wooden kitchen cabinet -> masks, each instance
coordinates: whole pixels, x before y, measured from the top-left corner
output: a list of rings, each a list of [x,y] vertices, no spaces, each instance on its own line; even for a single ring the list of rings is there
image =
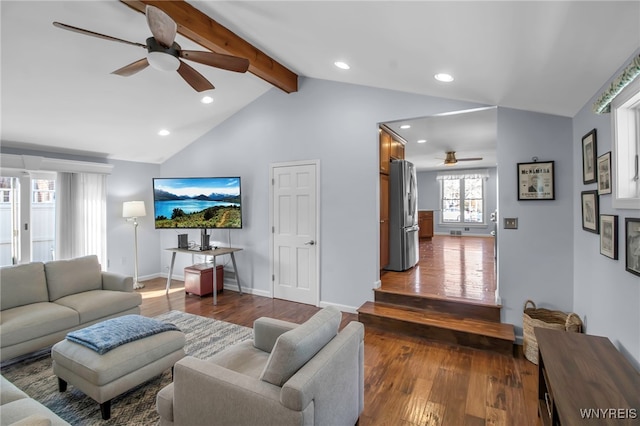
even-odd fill
[[[389,175],[390,170],[390,156],[392,139],[390,134],[381,129],[380,134],[380,173]]]
[[[428,211],[422,210],[418,212],[419,237],[420,238],[432,238],[434,233],[433,228],[433,211]]]
[[[404,159],[405,157],[405,144],[395,138],[392,138],[391,141],[390,157],[393,159]]]
[[[389,261],[389,231],[390,227],[389,220],[389,176],[384,174],[380,174],[380,269],[382,269],[388,265]]]

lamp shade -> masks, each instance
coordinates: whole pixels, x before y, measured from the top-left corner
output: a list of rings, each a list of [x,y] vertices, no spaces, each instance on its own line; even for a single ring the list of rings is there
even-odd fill
[[[129,201],[123,203],[123,211],[122,216],[125,218],[141,217],[146,216],[146,213],[144,201]]]

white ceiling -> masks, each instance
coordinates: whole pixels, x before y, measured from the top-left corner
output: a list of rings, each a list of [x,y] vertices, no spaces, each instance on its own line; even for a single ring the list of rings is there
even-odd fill
[[[589,99],[640,45],[640,1],[581,1],[553,2],[411,1],[319,1],[247,2],[199,1],[190,3],[303,77],[304,76],[573,117]],[[1,138],[3,145],[81,153],[125,160],[161,163],[272,87],[252,74],[237,74],[190,63],[216,86],[213,105],[199,104],[199,96],[175,73],[165,73],[149,68],[129,78],[109,73],[144,56],[145,50],[57,29],[51,23],[57,21],[142,44],[150,35],[144,16],[117,1],[4,1],[0,2],[1,34]],[[459,157],[476,156],[470,137],[434,142],[434,152],[422,153],[432,164],[434,157],[444,158],[444,148],[457,151]],[[432,79],[436,72],[450,72],[456,80],[447,85]],[[440,118],[446,120],[469,118],[492,113],[480,112]],[[176,41],[185,49],[202,50],[179,35]],[[342,71],[332,65],[338,59],[349,63],[352,70]],[[164,139],[156,134],[160,128],[168,128],[173,133]],[[431,126],[438,126],[435,119],[429,120]]]

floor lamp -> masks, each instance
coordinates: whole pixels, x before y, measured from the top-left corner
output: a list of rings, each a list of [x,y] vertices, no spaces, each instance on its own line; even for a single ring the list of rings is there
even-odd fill
[[[123,203],[123,212],[122,216],[128,221],[132,222],[134,226],[134,276],[133,289],[140,289],[144,287],[144,285],[138,282],[138,252],[137,231],[138,225],[137,218],[140,217],[146,216],[146,213],[144,201],[129,201]]]

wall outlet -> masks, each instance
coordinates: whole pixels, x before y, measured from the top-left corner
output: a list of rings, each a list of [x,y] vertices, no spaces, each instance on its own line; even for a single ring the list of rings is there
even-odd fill
[[[469,227],[465,227],[464,230],[465,231],[470,231],[470,228]]]
[[[504,229],[517,229],[518,227],[518,218],[504,218]]]

